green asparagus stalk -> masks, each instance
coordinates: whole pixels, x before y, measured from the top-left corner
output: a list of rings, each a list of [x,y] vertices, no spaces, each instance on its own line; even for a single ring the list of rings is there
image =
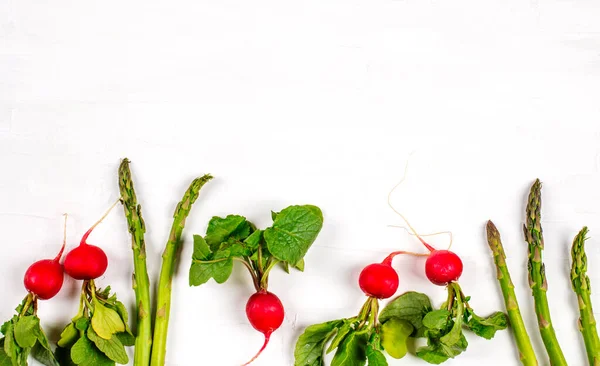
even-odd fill
[[[557,339],[552,323],[549,308],[547,297],[547,282],[544,264],[542,260],[542,252],[544,248],[544,241],[542,233],[541,220],[541,183],[537,178],[531,188],[526,209],[526,225],[523,226],[524,230],[525,238],[528,244],[528,255],[529,259],[528,264],[529,282],[534,300],[536,313],[541,336],[549,357],[550,363],[554,366],[568,365]]]
[[[150,298],[150,285],[147,271],[145,243],[144,237],[145,227],[141,212],[141,207],[138,203],[134,188],[129,165],[129,160],[125,158],[121,163],[119,169],[119,186],[124,210],[132,240],[132,245],[134,265],[134,272],[132,278],[132,286],[135,292],[137,308],[137,327],[134,356],[134,366],[148,366],[150,362],[151,349],[152,343],[151,305]]]
[[[574,239],[571,252],[572,258],[571,278],[573,290],[577,294],[580,313],[579,324],[579,328],[583,337],[590,366],[600,366],[600,342],[596,327],[596,323],[593,312],[590,295],[591,290],[589,277],[587,275],[587,257],[584,249],[584,245],[588,231],[588,227],[583,227]]]
[[[185,225],[186,219],[189,214],[193,204],[199,196],[199,190],[212,178],[209,174],[193,180],[181,201],[177,206],[174,213],[174,221],[172,226],[167,244],[162,256],[162,265],[159,280],[157,302],[157,311],[155,317],[155,324],[151,362],[151,366],[163,366],[165,363],[166,347],[171,301],[171,286],[175,268],[175,262],[182,246],[181,236]]]
[[[538,364],[530,339],[523,321],[514,288],[506,262],[506,257],[499,232],[492,221],[488,221],[486,229],[488,243],[493,255],[497,270],[497,278],[502,291],[508,316],[510,321],[510,325],[518,347],[520,359],[523,365],[528,366],[537,366]]]

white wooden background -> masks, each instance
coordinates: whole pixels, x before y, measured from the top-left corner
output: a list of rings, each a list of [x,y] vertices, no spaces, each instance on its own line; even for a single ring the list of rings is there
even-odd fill
[[[210,172],[216,176],[195,205],[184,234],[186,242],[175,283],[167,365],[238,365],[250,358],[262,343],[262,335],[254,331],[245,319],[244,304],[252,292],[249,276],[238,266],[228,284],[187,287],[192,233],[203,234],[210,216],[241,213],[260,226],[270,223],[270,210],[306,202],[322,207],[326,219],[322,233],[307,256],[305,273],[273,272],[269,288],[283,300],[288,315],[256,365],[292,365],[294,341],[308,324],[355,315],[364,299],[356,283],[360,269],[394,249],[420,249],[418,243],[401,230],[387,227],[401,222],[386,205],[387,192],[401,178],[406,158],[412,153],[408,179],[394,197],[394,203],[421,232],[452,230],[456,238],[452,248],[464,258],[465,270],[461,282],[475,309],[485,314],[503,307],[489,250],[484,240],[484,223],[491,217],[501,230],[525,319],[543,365],[547,364],[537,331],[525,273],[526,250],[520,229],[528,186],[537,176],[544,182],[543,217],[551,309],[558,336],[570,365],[585,365],[584,351],[576,326],[577,312],[568,277],[570,241],[583,224],[591,228],[588,246],[592,284],[600,288],[600,59],[600,3],[589,0],[560,1],[312,0],[126,1],[0,0],[0,265],[2,269],[0,318],[7,319],[25,294],[21,277],[30,262],[55,255],[61,241],[61,213],[71,214],[68,236],[70,247],[118,196],[116,172],[121,157],[130,157],[147,227],[148,263],[155,279],[174,207],[193,177]],[[96,231],[90,241],[106,249],[111,262],[99,285],[111,285],[128,305],[134,303],[130,283],[132,260],[123,212],[117,209]],[[490,342],[469,336],[469,351],[446,365],[518,365],[511,333],[503,332]],[[54,338],[77,310],[77,284],[70,280],[56,299],[39,304],[43,325]],[[444,300],[444,290],[424,281],[422,261],[403,257],[394,264],[401,276],[400,291],[426,291],[437,304]],[[424,364],[409,356],[389,364]],[[600,310],[600,290],[594,291],[594,302]],[[445,247],[447,238],[438,237],[434,244]]]

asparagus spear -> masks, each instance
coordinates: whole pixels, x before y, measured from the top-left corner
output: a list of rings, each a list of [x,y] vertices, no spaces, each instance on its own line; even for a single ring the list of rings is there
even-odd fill
[[[171,300],[171,285],[175,267],[175,262],[182,245],[181,236],[185,225],[186,219],[190,212],[192,206],[198,197],[200,189],[213,177],[209,175],[204,176],[194,179],[176,208],[174,214],[174,219],[169,238],[162,256],[163,260],[159,280],[157,302],[157,311],[155,317],[155,324],[151,362],[151,366],[163,366],[165,362],[167,337]]]
[[[141,207],[138,203],[134,189],[129,164],[129,160],[125,158],[120,165],[118,174],[119,178],[119,186],[124,210],[132,240],[132,245],[134,264],[134,271],[132,279],[132,286],[135,292],[137,308],[137,332],[135,344],[134,361],[134,366],[148,366],[150,361],[150,355],[152,343],[150,288],[146,262],[146,255],[144,235],[145,231],[145,227],[141,212]]]
[[[587,275],[587,257],[584,249],[584,245],[588,231],[588,227],[583,227],[574,239],[571,252],[572,258],[571,278],[573,290],[577,294],[580,313],[579,324],[579,328],[583,336],[589,362],[593,366],[600,366],[600,341],[598,335],[590,297],[591,290],[589,277]]]
[[[526,209],[526,225],[523,226],[524,230],[525,238],[528,244],[528,255],[529,259],[528,264],[529,282],[534,300],[536,313],[541,336],[549,357],[550,363],[554,366],[568,365],[559,344],[552,323],[547,298],[547,281],[545,273],[545,267],[542,260],[542,251],[544,247],[544,241],[542,233],[541,220],[541,183],[537,178],[531,188]]]
[[[488,221],[486,228],[488,244],[493,254],[497,270],[497,278],[502,291],[512,331],[516,341],[519,352],[520,359],[523,365],[528,366],[537,366],[538,364],[531,342],[522,318],[514,288],[506,262],[506,257],[499,232],[492,221]]]

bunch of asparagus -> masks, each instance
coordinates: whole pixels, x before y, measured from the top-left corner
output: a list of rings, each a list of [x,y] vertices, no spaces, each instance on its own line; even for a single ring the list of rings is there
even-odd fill
[[[547,353],[550,364],[554,366],[568,365],[557,339],[552,323],[547,296],[548,285],[545,268],[542,258],[542,252],[544,248],[544,241],[541,224],[541,184],[538,178],[531,187],[526,208],[526,223],[523,227],[526,241],[528,245],[528,276],[534,302],[540,334]],[[575,237],[571,251],[572,261],[571,276],[572,288],[578,298],[580,315],[579,322],[579,328],[583,337],[590,366],[600,366],[600,345],[590,297],[590,281],[587,275],[587,259],[584,249],[584,245],[588,231],[585,226]],[[506,257],[498,230],[491,220],[487,222],[487,237],[489,246],[493,254],[497,270],[497,278],[502,291],[513,334],[518,348],[521,362],[527,366],[536,366],[538,362],[522,318],[512,282],[506,262]]]

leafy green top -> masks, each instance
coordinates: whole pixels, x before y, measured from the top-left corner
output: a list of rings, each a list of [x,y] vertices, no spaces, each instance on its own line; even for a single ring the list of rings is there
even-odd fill
[[[273,223],[271,227],[261,230],[241,215],[229,215],[225,217],[213,217],[209,222],[205,236],[194,235],[194,248],[189,275],[189,282],[191,286],[198,286],[205,283],[212,278],[218,283],[224,283],[231,275],[234,260],[243,263],[251,273],[256,289],[266,289],[268,285],[268,275],[271,269],[278,263],[287,271],[290,266],[303,271],[304,265],[303,258],[321,230],[323,223],[322,211],[317,207],[310,205],[295,205],[286,208],[278,213],[272,213]]]

